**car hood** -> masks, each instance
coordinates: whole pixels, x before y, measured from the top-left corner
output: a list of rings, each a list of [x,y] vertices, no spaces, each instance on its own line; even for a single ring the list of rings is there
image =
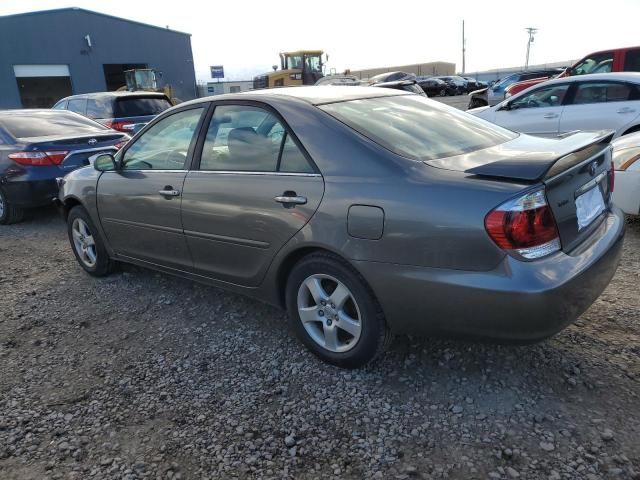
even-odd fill
[[[543,179],[556,161],[572,153],[600,143],[608,143],[613,135],[612,131],[573,132],[562,137],[545,138],[521,134],[516,138],[507,142],[484,149],[456,156],[426,161],[424,162],[433,167],[462,172],[477,175],[533,182]]]
[[[483,107],[479,107],[475,108],[466,110],[466,113],[471,113],[469,114],[477,115],[491,108],[490,106],[481,106]]]

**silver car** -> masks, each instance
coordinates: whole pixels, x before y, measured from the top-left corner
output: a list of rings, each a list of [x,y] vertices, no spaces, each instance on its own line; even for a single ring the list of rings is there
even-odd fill
[[[451,334],[523,342],[537,341],[557,332],[576,319],[606,287],[619,264],[624,230],[623,214],[611,204],[612,184],[610,132],[578,133],[556,140],[517,134],[418,95],[392,89],[323,86],[274,89],[213,97],[184,103],[163,113],[134,137],[115,157],[106,154],[95,157],[94,166],[77,170],[63,179],[59,196],[67,219],[70,243],[81,267],[95,276],[108,274],[117,262],[133,263],[243,293],[287,309],[291,327],[310,350],[327,362],[350,368],[361,366],[381,353],[393,333]]]

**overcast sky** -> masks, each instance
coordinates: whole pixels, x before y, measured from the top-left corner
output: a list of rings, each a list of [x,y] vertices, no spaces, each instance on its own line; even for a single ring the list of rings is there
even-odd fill
[[[278,52],[301,49],[324,49],[329,55],[328,67],[343,70],[437,61],[455,62],[457,70],[461,68],[461,22],[465,19],[467,44],[467,72],[494,68],[524,65],[527,37],[525,27],[532,26],[540,29],[532,46],[530,64],[577,59],[593,51],[640,44],[638,21],[640,17],[640,0],[539,0],[526,2],[463,0],[441,2],[405,0],[394,4],[383,2],[351,0],[324,0],[317,2],[298,0],[218,0],[206,2],[201,0],[160,1],[50,0],[0,0],[0,15],[75,6],[191,33],[197,80],[209,80],[209,65],[224,64],[227,79],[251,79],[255,74],[270,70],[270,66],[278,62]]]

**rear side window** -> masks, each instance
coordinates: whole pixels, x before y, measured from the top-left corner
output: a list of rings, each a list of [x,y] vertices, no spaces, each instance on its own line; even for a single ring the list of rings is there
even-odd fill
[[[630,85],[624,83],[602,82],[586,82],[578,85],[574,99],[573,104],[586,104],[610,102],[623,101],[629,100],[631,95],[632,90]]]
[[[503,143],[517,137],[517,134],[450,107],[417,95],[400,95],[395,96],[348,101],[323,105],[319,107],[353,129],[391,151],[400,155],[416,160],[429,160],[458,155]]]
[[[105,130],[106,128],[97,123],[79,116],[62,111],[52,111],[50,112],[42,112],[31,114],[12,115],[4,117],[1,121],[10,134],[17,138],[23,138],[64,135],[75,135],[91,134]]]
[[[73,112],[85,115],[87,102],[85,98],[77,98],[75,99],[71,99],[68,101],[68,105],[67,109]]]
[[[86,115],[90,118],[95,119],[99,119],[112,118],[113,116],[112,99],[108,98],[89,98],[87,101],[87,106]]]
[[[268,172],[281,171],[285,172],[312,173],[313,169],[295,142],[275,115],[262,108],[242,105],[223,105],[216,108],[208,130],[201,157],[200,170]]]
[[[624,67],[624,71],[640,71],[640,49],[631,50],[626,52],[625,57]]]
[[[154,115],[158,115],[172,106],[168,99],[161,97],[124,97],[116,99],[115,106],[114,117],[118,118],[123,117],[147,116]]]
[[[58,102],[52,107],[52,109],[61,110],[66,110],[67,100],[62,100]]]

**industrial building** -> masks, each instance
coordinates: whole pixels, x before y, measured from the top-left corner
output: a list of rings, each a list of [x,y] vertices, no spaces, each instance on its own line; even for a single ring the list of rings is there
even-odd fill
[[[361,79],[367,79],[379,74],[394,71],[400,71],[412,73],[418,76],[430,76],[451,75],[455,75],[455,63],[443,62],[437,62],[423,63],[406,65],[383,67],[358,70],[350,70],[349,74],[353,75]]]
[[[208,82],[204,85],[200,85],[200,90],[199,95],[200,97],[232,93],[238,93],[248,91],[253,89],[253,80],[240,80],[238,81],[230,81]]]
[[[125,85],[124,70],[136,68],[148,68],[156,70],[160,86],[171,85],[174,97],[184,100],[196,97],[196,85],[190,34],[128,20],[78,8],[60,9],[4,16],[0,18],[0,108],[50,108],[57,100],[68,95],[102,91],[113,91]]]

